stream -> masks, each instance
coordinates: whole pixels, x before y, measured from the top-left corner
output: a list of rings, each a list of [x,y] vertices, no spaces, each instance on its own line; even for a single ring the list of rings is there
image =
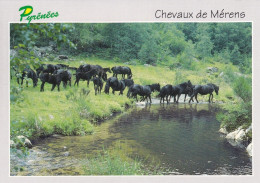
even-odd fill
[[[220,123],[216,118],[216,113],[220,110],[217,104],[187,104],[181,103],[179,104],[162,105],[157,104],[135,107],[113,118],[102,123],[95,128],[95,133],[91,135],[81,136],[63,136],[57,135],[38,141],[30,151],[30,154],[24,159],[20,159],[11,155],[11,167],[15,165],[24,167],[24,170],[17,173],[11,171],[11,175],[34,176],[61,175],[84,175],[83,166],[87,157],[93,157],[104,149],[108,149],[120,147],[119,153],[125,153],[132,157],[140,157],[149,168],[156,165],[165,170],[163,174],[168,175],[252,175],[252,161],[244,150],[231,146],[224,137],[218,131],[220,127]]]

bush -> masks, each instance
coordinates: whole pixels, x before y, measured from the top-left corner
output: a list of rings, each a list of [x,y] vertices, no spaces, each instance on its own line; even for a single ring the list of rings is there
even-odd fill
[[[252,99],[252,82],[250,78],[246,78],[242,76],[240,77],[239,77],[235,80],[234,85],[234,90],[237,95],[245,102],[250,102]]]

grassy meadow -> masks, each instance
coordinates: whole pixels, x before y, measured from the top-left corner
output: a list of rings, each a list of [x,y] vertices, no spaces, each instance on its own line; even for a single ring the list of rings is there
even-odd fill
[[[81,135],[93,133],[94,129],[93,125],[98,121],[104,120],[109,117],[112,113],[125,111],[126,106],[133,106],[133,100],[126,97],[127,89],[124,92],[124,96],[119,96],[117,91],[115,95],[107,95],[103,92],[99,95],[95,96],[93,82],[90,82],[89,88],[86,81],[80,81],[79,87],[74,86],[75,76],[72,77],[72,87],[63,88],[61,83],[61,91],[57,92],[57,87],[51,93],[51,84],[45,83],[45,92],[40,92],[41,81],[39,79],[37,88],[32,88],[32,82],[29,78],[29,87],[25,87],[25,82],[20,96],[11,96],[11,137],[15,137],[17,134],[24,135],[31,139],[39,137],[44,137],[56,133],[64,135]],[[214,94],[214,101],[225,103],[236,103],[239,99],[234,93],[233,89],[226,80],[226,76],[219,77],[220,72],[228,73],[231,69],[234,73],[238,70],[234,65],[215,63],[209,64],[197,63],[194,70],[175,69],[171,70],[167,67],[161,66],[145,66],[140,64],[134,65],[127,65],[132,69],[134,82],[143,85],[155,83],[160,83],[161,87],[167,84],[177,84],[189,80],[194,84],[201,84],[214,83],[220,86],[219,96]],[[73,58],[68,61],[61,61],[55,60],[49,63],[55,64],[60,63],[68,64],[75,67],[85,63],[92,64],[98,64],[104,67],[112,67],[116,65],[122,65],[109,60],[105,60],[94,58]],[[207,74],[207,67],[216,67],[220,70],[216,73],[212,74]],[[11,90],[18,86],[15,76],[11,81]],[[207,101],[209,96],[199,96],[198,101]],[[112,73],[109,73],[108,77],[112,77]],[[154,97],[159,94],[155,93]]]

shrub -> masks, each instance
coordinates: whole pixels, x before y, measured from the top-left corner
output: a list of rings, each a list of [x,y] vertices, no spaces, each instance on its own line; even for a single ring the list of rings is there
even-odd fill
[[[250,78],[246,78],[242,76],[241,76],[237,78],[234,83],[234,90],[237,95],[245,102],[250,102],[252,99],[252,83]]]

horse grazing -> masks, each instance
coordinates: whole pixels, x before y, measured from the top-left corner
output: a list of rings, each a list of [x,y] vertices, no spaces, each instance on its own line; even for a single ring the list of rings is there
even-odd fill
[[[113,95],[115,91],[120,91],[119,96],[120,94],[123,95],[123,92],[125,88],[125,82],[123,80],[119,80],[115,77],[111,77],[109,78],[108,78],[105,88],[105,93],[109,94],[107,93],[109,93],[109,88],[111,87],[113,91],[112,90]]]
[[[87,86],[89,86],[89,82],[92,77],[96,75],[96,70],[92,69],[94,70],[92,70],[88,72],[76,72],[76,79],[74,85],[75,87],[76,83],[78,87],[79,81],[81,78],[83,81],[87,80]]]
[[[94,76],[93,80],[94,86],[95,94],[96,96],[98,92],[99,93],[101,94],[101,91],[103,87],[103,83],[101,79],[98,77]]]
[[[55,73],[52,74],[59,74],[61,78],[61,80],[63,83],[63,87],[66,88],[68,81],[70,86],[71,86],[71,77],[72,77],[71,73],[67,70],[60,69],[53,72]]]
[[[126,74],[127,76],[128,77],[126,78],[131,79],[132,75],[131,69],[129,67],[125,66],[114,66],[116,67],[112,67],[111,69],[113,73],[113,77],[117,77],[118,74],[122,74],[122,78],[124,79]]]
[[[33,80],[33,87],[36,87],[37,86],[38,78],[36,74],[33,70],[29,68],[25,68],[22,73],[21,79],[22,81],[21,80],[21,85],[23,85],[23,81],[25,77],[30,78]],[[19,76],[17,79],[17,83],[20,84],[19,81]],[[28,82],[26,79],[26,85],[28,88]]]
[[[182,95],[180,94],[185,94],[187,95],[188,93],[189,97],[192,93],[192,88],[193,86],[191,82],[190,83],[190,79],[188,82],[186,82],[179,84],[175,86],[172,86],[172,92],[170,96],[173,96],[174,98],[174,102],[177,102],[178,104],[179,98]],[[177,99],[176,101],[176,97],[177,95]],[[186,97],[185,98],[186,100]]]
[[[193,94],[191,95],[191,99],[189,100],[189,104],[192,99],[193,99],[194,95],[197,102],[198,104],[197,96],[198,94],[205,95],[209,94],[209,104],[211,100],[212,102],[213,100],[213,94],[214,90],[215,92],[218,96],[219,87],[217,85],[210,83],[206,85],[196,85],[193,90]]]

